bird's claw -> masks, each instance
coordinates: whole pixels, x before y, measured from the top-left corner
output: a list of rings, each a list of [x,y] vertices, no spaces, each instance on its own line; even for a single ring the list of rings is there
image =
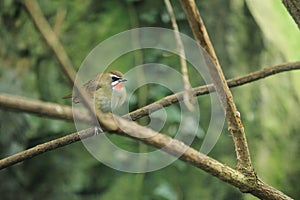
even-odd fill
[[[103,129],[102,131],[101,127],[95,126],[94,129],[94,135],[100,135],[98,134],[103,133]]]

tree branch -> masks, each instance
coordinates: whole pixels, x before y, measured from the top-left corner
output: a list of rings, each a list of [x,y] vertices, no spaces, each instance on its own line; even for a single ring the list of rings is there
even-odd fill
[[[232,137],[235,145],[235,149],[237,157],[237,168],[247,173],[251,174],[255,177],[254,171],[252,167],[251,161],[250,154],[247,143],[243,125],[242,123],[231,93],[227,84],[213,47],[210,40],[204,24],[201,17],[194,0],[182,0],[180,1],[194,35],[199,44],[208,52],[209,57],[203,54],[206,60],[207,67],[216,91],[218,95],[220,101],[225,112],[226,120],[227,118],[228,127],[233,137]],[[213,64],[210,59],[211,57],[213,61]]]
[[[246,75],[231,79],[228,80],[227,83],[229,87],[235,87],[239,86],[259,80],[275,74],[287,71],[295,70],[299,70],[300,68],[300,62],[293,62],[291,63],[286,63],[268,67]],[[141,117],[148,115],[156,111],[161,109],[162,107],[166,107],[183,100],[183,92],[182,92],[167,96],[161,99],[142,108],[140,108],[126,115],[125,117],[129,117],[129,116],[134,120]],[[214,92],[214,88],[212,84],[201,86],[192,89],[193,93],[194,96],[198,96],[207,94],[211,92]]]
[[[81,88],[76,85],[75,82],[76,73],[74,69],[73,65],[66,52],[63,46],[60,42],[59,39],[45,18],[36,0],[23,0],[23,3],[33,23],[37,29],[40,33],[45,42],[53,53],[60,65],[62,70],[67,77],[71,86],[74,86],[74,90],[78,90],[78,96],[81,97],[82,101],[84,105],[88,104],[85,102],[87,102],[83,91],[81,91]],[[92,108],[91,110],[89,106],[87,106],[88,108],[91,112],[91,114],[93,109]]]
[[[4,109],[8,109],[19,112],[25,112],[41,116],[48,117],[56,119],[62,119],[68,121],[73,121],[73,115],[71,107],[58,104],[39,101],[26,98],[14,95],[0,93],[0,107]],[[227,80],[228,87],[236,87],[262,79],[276,74],[288,71],[300,69],[300,62],[293,62],[291,63],[286,63],[268,67],[262,69],[255,72],[250,73],[246,75]],[[154,112],[163,108],[183,100],[183,92],[167,96],[161,99],[146,106],[136,110],[124,116],[126,118],[130,118],[135,121],[140,118],[148,115]],[[204,95],[214,91],[213,85],[209,84],[211,85],[206,85],[197,87],[192,89],[193,95],[196,96]],[[79,114],[77,119],[82,122],[87,123],[91,121],[91,119],[86,110],[81,110],[73,109],[73,112],[81,113]]]
[[[87,129],[79,132],[77,133],[70,134],[66,136],[47,142],[36,146],[13,155],[0,160],[0,170],[8,167],[15,164],[26,160],[46,152],[71,144],[80,140],[80,135],[86,135],[87,137],[90,136],[94,135],[94,131],[91,127],[91,129]]]
[[[113,116],[120,128],[116,133],[122,136],[130,137],[158,148],[163,148],[170,154],[176,156],[181,155],[180,159],[196,167],[201,169],[214,176],[238,188],[243,192],[249,192],[258,197],[264,199],[291,199],[284,194],[261,181],[259,179],[257,184],[253,183],[252,179],[242,173],[223,164],[207,156],[177,140],[163,134],[157,133],[150,129],[140,126],[134,122],[130,122],[116,116]],[[0,169],[2,169],[40,154],[54,149],[62,147],[94,135],[94,130],[92,128],[75,133],[73,133],[64,137],[47,142],[0,160]],[[125,133],[130,131],[130,134]]]
[[[298,0],[282,0],[282,2],[293,18],[295,22],[298,26],[299,30],[300,28],[300,1]]]
[[[74,83],[74,78],[71,78],[76,76],[76,74],[73,70],[69,70],[74,68],[71,62],[57,36],[50,26],[49,24],[44,17],[42,12],[37,3],[35,0],[23,0],[23,2],[34,24],[40,32],[43,37],[44,40],[53,52],[55,57],[62,66],[67,66],[66,68],[62,68],[72,86]]]
[[[59,104],[52,103],[39,101],[26,98],[19,96],[8,94],[0,94],[0,108],[5,109],[10,109],[14,111],[20,112],[24,112],[41,116],[57,119],[61,119],[69,121],[73,121],[72,107],[68,106],[64,106]]]

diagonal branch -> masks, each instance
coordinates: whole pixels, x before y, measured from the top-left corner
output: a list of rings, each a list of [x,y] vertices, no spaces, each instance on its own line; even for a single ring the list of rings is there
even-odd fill
[[[150,129],[140,126],[136,123],[127,121],[119,117],[115,116],[115,119],[120,128],[116,133],[119,135],[133,138],[158,148],[164,148],[165,151],[172,155],[176,156],[181,155],[179,159],[201,169],[225,182],[226,182],[238,188],[243,192],[249,192],[262,199],[291,199],[291,198],[272,187],[259,180],[258,179],[258,184],[252,182],[249,177],[237,170],[231,168],[207,156],[177,140],[163,134],[157,133]],[[94,130],[91,128],[79,132],[73,133],[63,137],[36,146],[16,154],[0,160],[0,169],[2,169],[40,154],[54,149],[62,147],[94,135]],[[124,133],[126,132],[130,132],[130,134]]]
[[[76,73],[72,70],[69,69],[73,69],[73,66],[64,49],[57,36],[57,35],[52,29],[49,24],[44,17],[42,12],[37,3],[35,0],[24,0],[23,2],[25,6],[35,25],[40,32],[44,39],[46,43],[54,53],[54,55],[60,64],[67,67],[63,69],[71,85],[73,85],[74,81],[72,77],[75,77]]]
[[[131,135],[125,135],[119,132],[117,133],[123,136],[134,138],[156,147],[161,148],[168,146],[166,149],[170,154],[174,155],[183,154],[181,159],[190,163],[216,176],[221,178],[222,180],[230,182],[233,176],[239,177],[239,183],[235,183],[233,184],[243,185],[247,184],[246,177],[238,171],[234,170],[223,164],[185,145],[180,141],[173,139],[169,136],[153,132],[152,130],[138,125],[134,123],[123,120],[118,122],[125,129],[133,127],[135,128]],[[0,169],[3,169],[14,164],[48,151],[61,147],[65,146],[69,144],[94,135],[93,127],[79,132],[70,134],[61,138],[50,141],[36,146],[11,156],[4,159],[0,160]],[[222,171],[225,174],[221,174]]]
[[[69,80],[69,81],[75,90],[75,92],[81,100],[83,104],[88,110],[90,115],[95,115],[100,125],[103,126],[112,131],[118,130],[115,123],[112,123],[110,119],[113,118],[109,115],[105,115],[99,110],[95,110],[93,106],[89,100],[88,101],[88,96],[84,90],[75,82],[76,73],[72,64],[65,50],[54,32],[45,18],[36,0],[23,0],[26,9],[30,15],[31,19],[43,38],[50,49],[52,51],[59,62],[61,68]]]
[[[226,116],[228,127],[231,132],[234,141],[237,158],[237,168],[243,171],[248,172],[254,175],[247,143],[243,125],[240,118],[234,102],[233,97],[230,91],[218,60],[213,47],[210,40],[204,24],[201,17],[194,0],[180,0],[181,4],[189,22],[190,26],[197,41],[208,53],[209,59],[206,55],[206,62],[208,69],[210,75],[216,91],[218,95]],[[210,59],[210,57],[212,58],[213,64]]]
[[[19,96],[7,94],[0,94],[0,108],[13,110],[19,112],[25,112],[51,118],[67,120],[68,121],[73,121],[73,115],[72,111],[77,112],[77,109],[73,109],[71,107],[53,103],[39,101],[26,98]],[[246,75],[227,80],[228,87],[236,87],[262,79],[276,74],[288,71],[300,69],[300,62],[293,62],[291,63],[286,63],[268,67],[262,69],[248,74]],[[165,97],[148,105],[138,109],[124,116],[126,118],[130,118],[135,121],[140,118],[148,115],[156,111],[173,104],[183,100],[183,92],[173,94]],[[194,96],[199,96],[207,94],[210,92],[214,92],[213,84],[193,88],[192,91]],[[91,118],[85,110],[78,110],[81,114],[76,118],[80,121],[85,122],[90,122]]]

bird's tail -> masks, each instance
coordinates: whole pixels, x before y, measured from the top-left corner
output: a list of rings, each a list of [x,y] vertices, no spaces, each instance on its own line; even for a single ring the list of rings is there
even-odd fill
[[[72,98],[74,95],[72,93],[67,95],[61,98],[65,99]]]
[[[76,103],[80,103],[80,99],[77,97],[72,93],[67,95],[61,98],[65,99],[72,98],[73,98],[73,103],[78,104]]]

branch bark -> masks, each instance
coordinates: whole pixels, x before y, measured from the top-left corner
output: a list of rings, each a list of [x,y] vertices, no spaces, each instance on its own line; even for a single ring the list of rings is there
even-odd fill
[[[41,116],[57,119],[61,119],[69,121],[73,121],[72,107],[48,102],[44,102],[30,99],[19,96],[8,94],[0,94],[0,108],[4,109],[8,109],[19,112],[24,112]],[[73,112],[75,111],[74,109]],[[87,119],[82,119],[85,120]]]
[[[300,28],[300,1],[298,0],[282,0],[282,2],[293,18],[295,22],[298,26],[299,30]]]
[[[204,24],[201,17],[194,0],[182,0],[180,1],[194,35],[199,45],[203,47],[212,59],[213,64],[208,56],[204,56],[206,60],[207,67],[216,91],[218,95],[220,101],[225,112],[226,120],[227,118],[228,127],[233,137],[234,144],[238,162],[237,167],[238,169],[250,174],[255,178],[254,170],[253,170],[251,162],[250,154],[247,143],[243,125],[239,116],[239,112],[238,112],[231,93],[227,84],[213,47],[210,40]]]
[[[39,101],[26,98],[19,96],[7,94],[0,94],[0,108],[5,109],[9,109],[13,111],[20,112],[24,112],[37,115],[56,119],[60,119],[68,121],[73,121],[73,117],[72,108],[68,106],[64,106],[59,104]],[[268,67],[262,69],[248,74],[246,75],[227,80],[228,87],[236,87],[262,79],[276,74],[288,71],[296,70],[300,70],[300,62],[294,62],[290,63],[286,63]],[[161,99],[146,106],[136,110],[124,116],[126,118],[130,118],[134,121],[140,118],[148,115],[156,111],[173,104],[183,100],[183,92],[167,96]],[[198,96],[204,95],[214,91],[213,85],[211,84],[197,87],[192,89],[193,95]],[[79,113],[77,120],[87,123],[91,121],[91,118],[85,110],[79,110],[73,109],[74,114]]]

